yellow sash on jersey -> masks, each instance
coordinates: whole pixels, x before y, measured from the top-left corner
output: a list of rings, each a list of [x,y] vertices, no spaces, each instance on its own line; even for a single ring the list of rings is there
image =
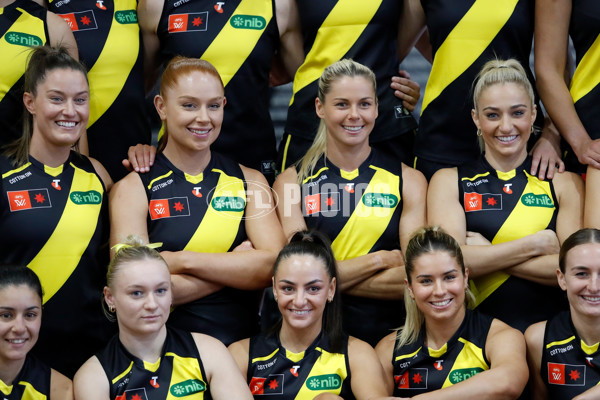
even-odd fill
[[[387,228],[396,208],[401,201],[399,176],[377,167],[371,166],[376,171],[368,185],[359,203],[345,225],[332,243],[332,249],[337,260],[345,260],[367,254]],[[366,196],[373,193],[380,194],[390,194],[396,196],[397,202],[392,208],[379,207],[369,207],[365,203]],[[369,235],[364,233],[369,231]]]
[[[527,184],[520,199],[493,239],[492,244],[502,243],[510,241],[538,232],[547,228],[554,214],[557,204],[552,207],[540,207],[528,206],[523,203],[523,195],[531,193],[534,195],[546,195],[554,201],[549,181],[541,181],[535,177],[525,172],[528,180]],[[470,281],[470,287],[476,299],[475,306],[478,305],[490,295],[507,280],[511,276],[504,272],[498,271]]]
[[[422,113],[428,105],[441,94],[443,90],[462,74],[467,68],[471,66],[489,45],[509,19],[519,0],[477,0],[449,34],[435,54],[431,72],[427,83],[422,106]]]
[[[443,365],[443,367],[448,367],[452,369],[447,375],[447,377],[442,386],[444,388],[460,382],[480,372],[487,371],[490,367],[485,363],[482,349],[476,345],[461,337],[462,338],[457,339],[465,345],[457,356],[452,366]]]
[[[6,94],[17,82],[23,75],[26,69],[26,64],[31,48],[25,45],[10,44],[7,40],[6,35],[13,33],[26,33],[37,37],[42,40],[42,44],[46,44],[46,36],[45,32],[44,21],[36,17],[31,15],[21,8],[16,8],[22,13],[14,23],[0,40],[0,53],[3,57],[3,61],[0,76],[0,103]],[[0,7],[0,16],[4,10]]]
[[[322,393],[332,393],[338,395],[341,393],[344,380],[347,378],[348,374],[346,367],[346,362],[345,355],[340,353],[330,353],[320,348],[316,348],[315,351],[321,351],[321,354],[313,366],[306,380],[295,397],[295,399],[312,399],[316,396]],[[313,387],[315,386],[310,384],[313,379],[319,380],[324,379],[328,379],[332,387],[328,388],[318,389],[322,386]]]
[[[92,126],[107,110],[114,102],[122,90],[139,54],[139,27],[137,23],[119,23],[114,16],[109,33],[101,53],[88,73],[88,77],[90,84],[90,114],[87,127]],[[131,10],[135,11],[137,6],[137,0],[114,0],[114,12]]]
[[[71,193],[79,191],[89,191],[94,190],[103,195],[104,189],[98,177],[93,173],[87,172],[71,164],[74,169],[74,174],[70,194],[61,217],[52,234],[46,243],[28,266],[38,275],[44,289],[44,303],[51,299],[56,292],[61,288],[77,267],[95,232],[102,204],[75,204],[71,199]]]
[[[210,62],[216,67],[226,87],[236,73],[255,47],[271,19],[273,10],[272,0],[242,0],[232,15],[232,16],[200,58]],[[266,23],[264,29],[252,29],[240,30],[232,25],[234,19],[241,15],[259,15],[265,18]],[[236,51],[227,51],[230,47],[235,47]]]
[[[246,195],[243,182],[240,178],[230,176],[221,170],[215,169],[213,171],[221,173],[211,201],[201,222],[196,231],[183,250],[207,253],[222,253],[228,251],[236,238],[240,223],[243,223],[244,209],[240,210],[217,210],[213,207],[215,199],[219,197],[235,197],[243,199],[244,203],[246,202]]]
[[[207,382],[202,374],[198,358],[194,357],[184,357],[172,352],[166,352],[165,357],[172,357],[172,372],[169,384],[170,389],[166,396],[165,400],[180,400],[182,396],[189,396],[190,399],[196,399],[201,400],[205,398],[205,393],[209,393]]]
[[[574,73],[571,83],[570,92],[574,102],[575,103],[600,84],[600,35],[599,35],[581,60]]]
[[[293,95],[290,101],[290,106],[294,101],[294,95],[299,91],[319,78],[326,67],[342,58],[356,42],[381,5],[382,0],[339,0],[322,24],[318,31],[314,42],[303,63],[296,72],[293,85]],[[356,16],[360,16],[361,20],[356,22]]]

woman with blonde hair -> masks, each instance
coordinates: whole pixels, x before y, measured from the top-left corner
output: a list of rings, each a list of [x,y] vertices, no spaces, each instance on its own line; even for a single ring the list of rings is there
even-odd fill
[[[370,69],[352,60],[345,59],[328,66],[320,77],[318,96],[315,101],[316,112],[321,120],[318,132],[312,146],[301,160],[281,173],[273,186],[279,199],[277,210],[286,236],[290,237],[297,231],[309,228],[322,231],[329,237],[338,265],[341,283],[338,289],[342,291],[344,328],[349,334],[374,345],[390,330],[402,323],[402,315],[397,312],[400,304],[405,275],[401,250],[406,246],[410,232],[425,223],[425,206],[423,200],[426,190],[426,182],[421,173],[371,148],[369,137],[378,115],[375,77]]]
[[[404,398],[458,399],[471,398],[500,399],[517,399],[527,383],[527,368],[523,335],[499,320],[467,309],[467,303],[473,298],[468,288],[469,271],[465,267],[460,246],[455,239],[437,227],[429,227],[416,232],[409,242],[406,252],[407,289],[404,297],[406,308],[406,322],[402,328],[382,339],[376,349],[384,368],[388,395]]]
[[[479,160],[454,168],[442,169],[435,174],[430,183],[427,199],[428,221],[441,226],[461,244],[466,266],[470,269],[471,288],[476,298],[475,306],[480,311],[505,322],[523,332],[531,324],[548,318],[567,306],[556,285],[555,272],[558,262],[559,244],[582,225],[583,183],[579,176],[568,172],[555,174],[553,179],[544,181],[529,173],[532,159],[528,154],[527,145],[537,113],[533,89],[522,66],[514,59],[490,61],[483,67],[474,86],[472,118],[477,127],[483,152]]]

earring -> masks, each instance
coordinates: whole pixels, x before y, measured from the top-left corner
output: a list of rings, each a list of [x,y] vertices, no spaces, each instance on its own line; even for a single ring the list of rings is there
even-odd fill
[[[329,298],[327,299],[328,303],[331,303],[333,300],[333,298]]]
[[[477,129],[477,136],[481,137],[482,136],[482,132],[481,129]]]
[[[531,128],[531,132],[533,135],[534,131],[534,127],[532,124]]]
[[[114,313],[115,313],[115,307],[111,305],[109,307],[109,312]]]

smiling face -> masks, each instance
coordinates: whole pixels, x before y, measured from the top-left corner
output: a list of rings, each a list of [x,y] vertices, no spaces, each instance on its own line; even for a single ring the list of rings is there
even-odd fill
[[[331,278],[326,271],[325,262],[311,255],[293,255],[280,262],[276,273],[273,279],[273,288],[279,309],[283,317],[283,323],[296,330],[305,330],[307,334],[316,336],[321,330],[323,313],[328,300],[334,299],[336,285],[335,278]]]
[[[140,260],[128,262],[120,265],[118,271],[114,274],[111,288],[105,287],[104,292],[105,300],[110,307],[115,307],[120,332],[135,335],[155,333],[162,329],[168,318],[172,301],[170,274],[168,268],[165,263],[158,260],[145,258]]]
[[[468,272],[463,275],[455,258],[447,251],[436,251],[431,253],[425,253],[417,257],[413,262],[414,268],[411,274],[411,281],[408,286],[410,296],[414,299],[418,308],[424,315],[426,321],[431,320],[455,322],[463,320],[465,309],[465,293],[468,282]]]
[[[600,243],[586,243],[572,248],[567,252],[565,263],[565,271],[564,275],[559,269],[557,273],[560,287],[567,292],[572,314],[575,314],[588,317],[600,317]]]
[[[192,71],[179,77],[173,85],[166,88],[162,96],[156,96],[155,105],[160,117],[166,124],[168,135],[167,148],[174,147],[188,151],[206,150],[217,138],[221,129],[223,118],[223,110],[226,102],[221,82],[216,77],[204,72]]]
[[[23,99],[26,107],[33,117],[33,135],[31,141],[32,150],[41,145],[48,150],[58,147],[65,147],[69,148],[76,143],[85,131],[89,116],[89,86],[83,72],[67,68],[49,70],[44,80],[39,83],[36,88],[36,94],[25,92]]]
[[[332,83],[323,103],[317,98],[316,103],[317,115],[324,120],[327,128],[327,144],[328,148],[333,145],[340,146],[368,145],[368,137],[374,126],[378,113],[377,99],[372,82],[361,76],[352,77],[343,76]]]
[[[37,341],[41,324],[42,305],[40,296],[31,288],[25,284],[4,286],[0,290],[0,335],[2,339],[0,346],[0,358],[3,362],[23,360],[28,353]]]
[[[526,90],[517,83],[501,83],[491,85],[483,90],[478,98],[477,111],[472,110],[472,117],[478,129],[480,129],[485,146],[485,156],[493,166],[495,161],[510,160],[516,163],[523,161],[527,154],[526,145],[531,133],[531,128],[536,117],[536,110]]]

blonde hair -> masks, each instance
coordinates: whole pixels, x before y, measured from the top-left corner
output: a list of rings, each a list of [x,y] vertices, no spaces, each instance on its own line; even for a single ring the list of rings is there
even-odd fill
[[[325,68],[318,82],[318,99],[323,105],[327,95],[330,91],[333,84],[338,80],[344,77],[363,77],[368,81],[372,82],[374,94],[376,94],[376,77],[372,70],[361,64],[350,59],[343,59],[332,64]],[[320,158],[325,156],[326,152],[327,132],[325,121],[321,119],[314,141],[310,148],[298,163],[298,183],[301,184],[308,177],[313,175],[315,166]],[[374,100],[377,101],[376,95]]]
[[[412,284],[412,273],[414,272],[415,262],[420,256],[437,252],[447,252],[456,262],[460,267],[464,277],[465,269],[463,257],[460,246],[457,241],[438,226],[422,228],[413,234],[407,246],[405,253],[405,262],[406,274],[408,282]],[[409,294],[408,286],[405,290],[404,299],[406,311],[406,316],[405,325],[398,331],[397,336],[398,343],[397,348],[415,342],[419,337],[424,320],[424,316],[421,310],[419,310],[414,300]],[[465,293],[465,306],[474,303],[474,297],[467,285]]]

